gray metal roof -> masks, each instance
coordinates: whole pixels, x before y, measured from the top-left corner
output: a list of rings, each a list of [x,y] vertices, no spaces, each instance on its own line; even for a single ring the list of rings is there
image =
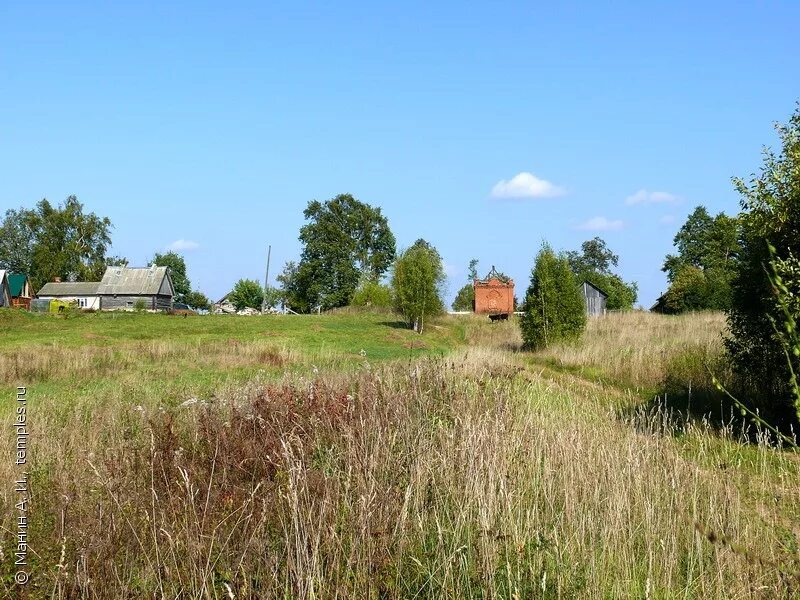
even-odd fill
[[[165,277],[169,277],[167,267],[160,266],[154,266],[142,268],[133,268],[113,266],[107,268],[101,282],[97,286],[97,293],[101,295],[158,295]],[[169,283],[170,293],[174,293],[170,278]]]
[[[39,291],[37,295],[40,297],[50,296],[55,297],[89,296],[97,295],[99,282],[48,282]]]

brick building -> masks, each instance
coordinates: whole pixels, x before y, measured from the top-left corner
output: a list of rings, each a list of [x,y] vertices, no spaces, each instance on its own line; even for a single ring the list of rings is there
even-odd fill
[[[475,295],[474,312],[480,314],[510,314],[514,312],[514,281],[499,273],[493,268],[484,280],[475,279],[473,283]]]

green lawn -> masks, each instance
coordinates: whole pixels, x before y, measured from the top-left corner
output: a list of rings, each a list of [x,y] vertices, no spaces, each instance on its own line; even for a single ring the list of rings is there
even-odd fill
[[[222,315],[184,317],[145,313],[92,313],[67,317],[0,310],[0,388],[5,398],[11,398],[15,386],[29,386],[30,401],[51,400],[54,408],[86,404],[87,410],[121,398],[132,404],[172,404],[194,396],[205,397],[225,386],[235,385],[259,375],[280,376],[284,371],[311,370],[317,367],[333,367],[338,370],[358,368],[366,363],[410,358],[447,352],[463,341],[463,328],[456,321],[445,319],[429,328],[423,336],[412,332],[392,314],[348,313],[294,316],[275,315],[249,317]]]

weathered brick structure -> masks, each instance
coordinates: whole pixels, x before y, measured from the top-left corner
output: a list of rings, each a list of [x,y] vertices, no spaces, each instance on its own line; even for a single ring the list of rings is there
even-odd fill
[[[501,275],[493,268],[484,280],[476,279],[473,281],[475,296],[474,312],[481,314],[511,314],[514,310],[514,281]]]

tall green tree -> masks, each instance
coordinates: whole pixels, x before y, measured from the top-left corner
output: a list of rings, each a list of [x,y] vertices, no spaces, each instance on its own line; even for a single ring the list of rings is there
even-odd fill
[[[720,213],[712,218],[704,206],[698,206],[689,216],[674,238],[674,244],[679,253],[667,255],[662,269],[667,275],[670,285],[668,290],[659,300],[656,309],[666,313],[690,310],[727,310],[732,304],[732,291],[731,284],[736,272],[740,248],[738,236],[739,228],[739,219]]]
[[[477,267],[480,262],[474,258],[469,261],[467,280],[468,278],[468,283],[463,286],[457,293],[452,306],[453,310],[458,311],[470,311],[474,310],[475,293],[474,290],[474,282],[478,277]]]
[[[169,269],[175,292],[174,301],[181,303],[186,303],[186,297],[192,290],[190,281],[187,275],[187,269],[184,257],[174,251],[170,251],[165,253],[156,253],[151,261],[151,265],[168,267]]]
[[[424,240],[420,239],[399,255],[394,266],[391,282],[394,295],[395,307],[405,318],[409,325],[419,333],[423,332],[426,321],[431,317],[441,313],[444,309],[442,294],[445,276],[442,260],[436,248]]]
[[[31,274],[33,266],[33,251],[36,240],[32,219],[32,212],[24,209],[15,210],[10,208],[6,212],[0,227],[0,268],[19,273]]]
[[[566,256],[557,256],[549,245],[545,244],[537,255],[525,301],[525,312],[521,320],[521,326],[524,348],[531,350],[539,350],[559,341],[577,339],[586,327],[586,310],[583,298]]]
[[[781,144],[780,152],[765,149],[761,171],[748,181],[735,177],[734,184],[741,197],[740,231],[741,247],[732,286],[732,305],[728,314],[730,337],[726,344],[739,374],[760,409],[779,418],[790,419],[797,416],[791,406],[792,390],[791,373],[800,373],[800,358],[793,351],[786,354],[780,331],[785,331],[786,316],[781,305],[784,294],[777,294],[779,287],[770,280],[770,274],[776,270],[790,296],[800,292],[800,284],[797,280],[799,270],[785,267],[800,258],[800,104],[787,124],[775,125]],[[798,304],[786,303],[790,311],[796,311]],[[774,249],[774,257],[770,252],[770,244]],[[796,321],[800,315],[792,314]]]
[[[295,304],[307,311],[319,305],[323,310],[348,305],[362,277],[377,282],[388,269],[395,258],[395,239],[380,209],[361,202],[348,194],[343,194],[324,202],[310,201],[303,214],[308,222],[301,228],[299,238],[303,245],[300,261],[292,280]]]
[[[627,310],[632,309],[638,294],[638,287],[635,282],[627,283],[617,274],[612,272],[612,267],[618,266],[619,257],[610,250],[604,240],[598,236],[583,243],[580,251],[570,251],[564,254],[579,285],[583,280],[588,281],[607,294],[607,308],[613,310]]]
[[[103,274],[106,264],[106,251],[111,242],[110,235],[111,221],[94,213],[85,213],[83,205],[73,196],[69,196],[62,204],[54,206],[46,198],[38,202],[34,208],[7,211],[0,227],[0,267],[27,273],[35,289],[57,277],[70,281],[98,280]]]

